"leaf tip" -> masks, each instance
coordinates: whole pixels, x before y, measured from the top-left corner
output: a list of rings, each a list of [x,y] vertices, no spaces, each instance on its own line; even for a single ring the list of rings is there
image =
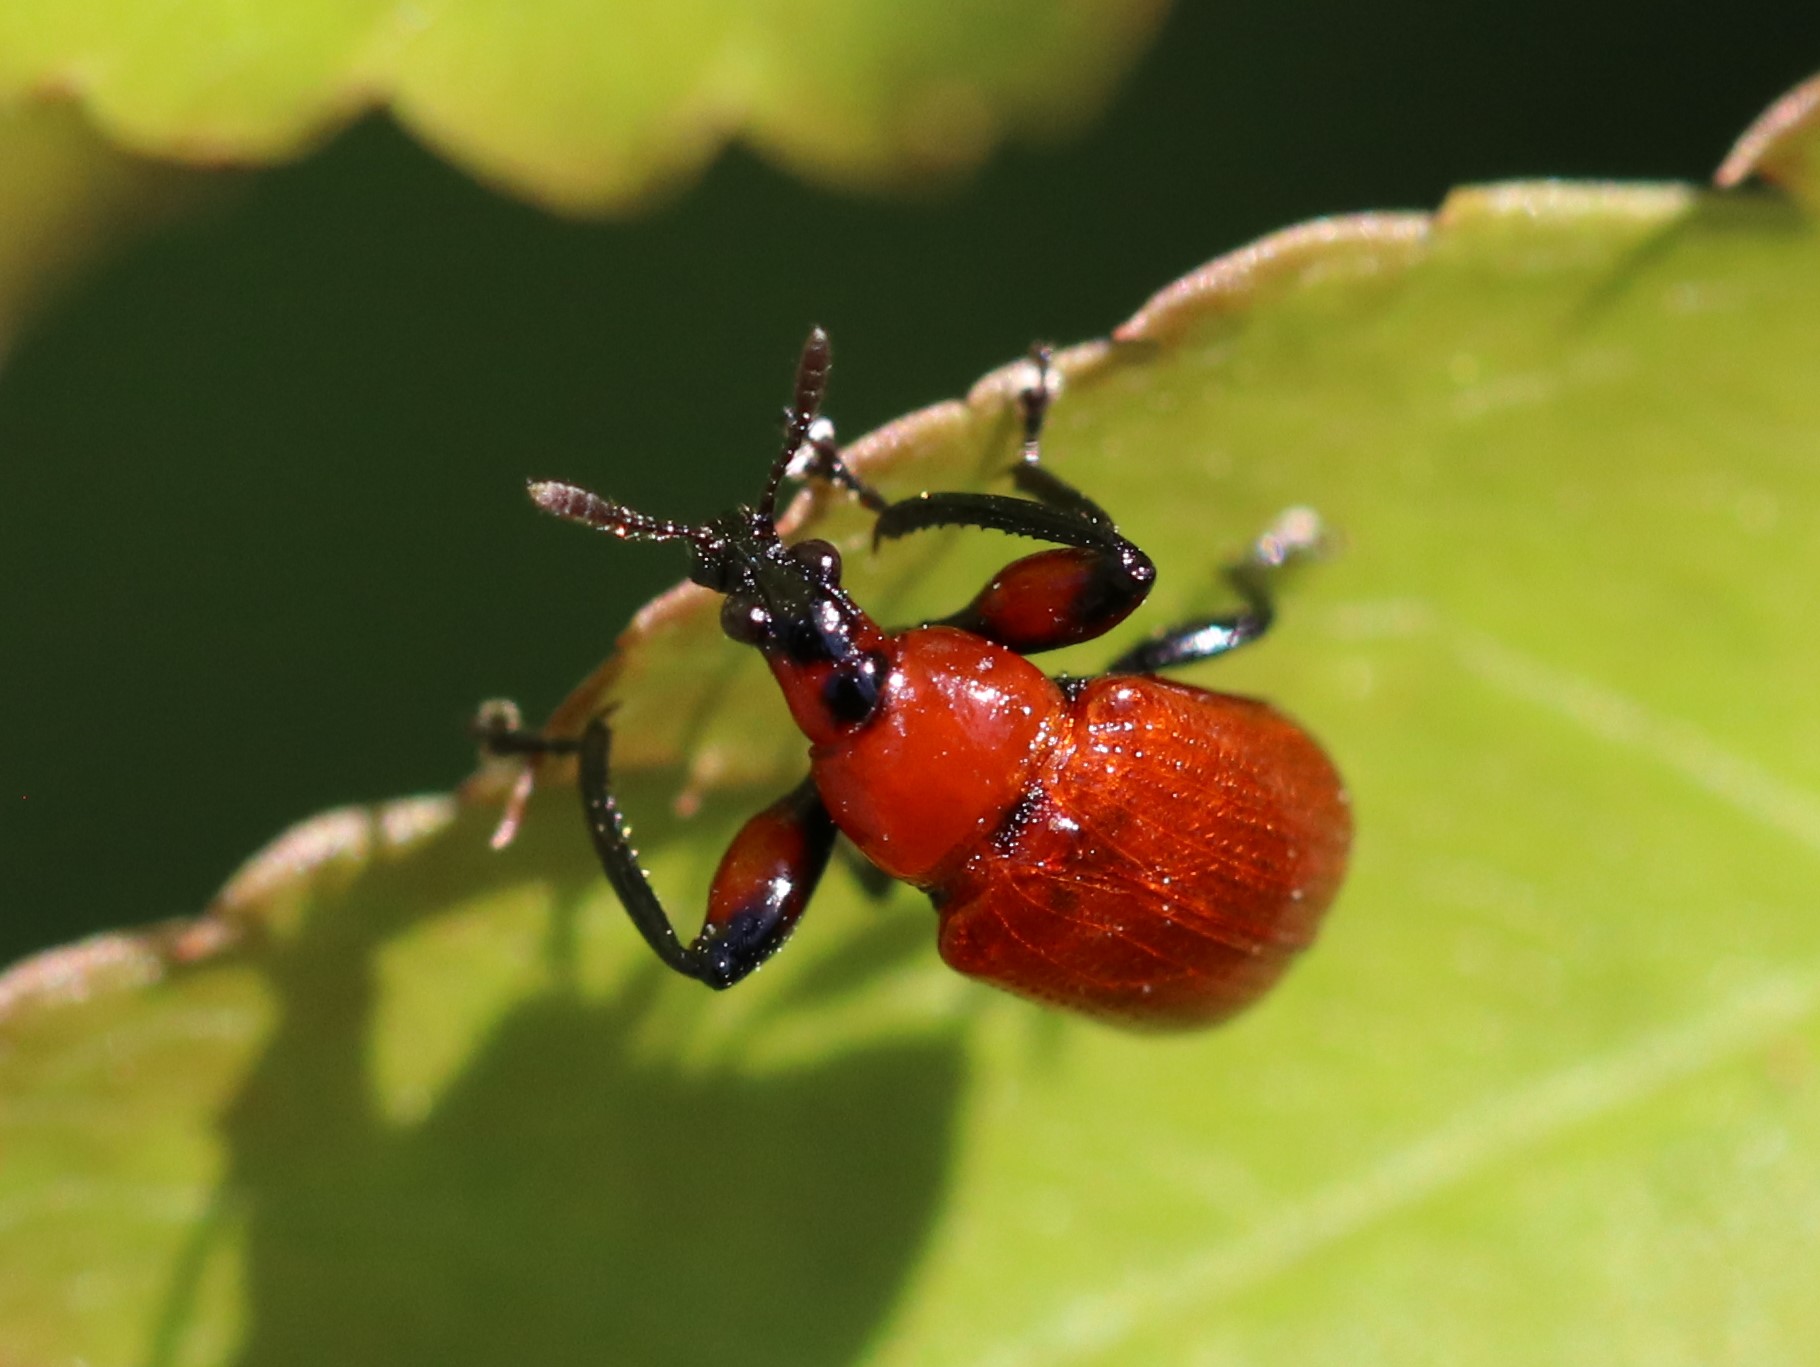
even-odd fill
[[[1820,74],[1803,81],[1776,101],[1741,135],[1715,173],[1714,184],[1721,189],[1735,189],[1754,177],[1769,181],[1811,205],[1820,197]]]

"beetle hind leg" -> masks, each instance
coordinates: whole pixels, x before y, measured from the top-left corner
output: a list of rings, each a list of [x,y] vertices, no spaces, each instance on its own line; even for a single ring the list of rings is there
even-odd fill
[[[1297,507],[1286,510],[1253,542],[1244,555],[1224,568],[1222,575],[1244,604],[1238,612],[1183,623],[1155,635],[1112,662],[1107,674],[1146,674],[1217,657],[1255,641],[1267,633],[1276,618],[1276,598],[1287,572],[1323,551],[1327,534],[1319,516],[1312,509]]]

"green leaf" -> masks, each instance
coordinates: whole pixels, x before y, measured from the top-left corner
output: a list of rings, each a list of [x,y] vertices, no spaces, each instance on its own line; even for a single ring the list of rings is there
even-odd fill
[[[297,155],[367,108],[378,105],[471,172],[520,194],[572,212],[617,212],[693,174],[735,136],[775,160],[823,181],[868,186],[911,182],[973,166],[1004,136],[1052,138],[1090,118],[1161,19],[1161,1],[910,5],[842,0],[765,4],[744,0],[678,0],[662,5],[574,0],[524,5],[498,0],[277,0],[252,6],[236,0],[109,0],[72,6],[62,0],[14,0],[0,10],[0,101],[49,92],[73,97],[109,139],[143,154],[210,165],[262,163]]]
[[[1820,1334],[1809,1269],[1819,1198],[1820,940],[1813,915],[1820,818],[1813,585],[1820,577],[1820,235],[1810,215],[1820,144],[1809,102],[1748,138],[1728,182],[1762,171],[1789,193],[1536,183],[1460,191],[1437,213],[1325,220],[1264,240],[1167,289],[1108,341],[1067,352],[1048,458],[1106,502],[1162,569],[1144,629],[1214,604],[1216,565],[1285,504],[1314,503],[1344,534],[1343,552],[1304,576],[1270,640],[1194,677],[1277,699],[1325,740],[1351,782],[1360,827],[1354,870],[1320,946],[1268,1001],[1231,1027],[1175,1041],[1127,1036],[1001,997],[941,969],[926,905],[904,889],[876,908],[837,870],[789,950],[739,991],[712,996],[652,965],[590,864],[570,793],[549,774],[512,848],[486,847],[509,774],[482,773],[462,795],[318,817],[254,860],[198,923],[95,941],[20,966],[0,989],[0,1360],[213,1361],[1021,1364],[1204,1361],[1798,1361]],[[673,906],[699,907],[715,856],[742,815],[801,771],[801,750],[755,662],[718,638],[706,596],[684,589],[650,608],[558,722],[617,700],[642,850]],[[854,458],[891,491],[982,483],[1014,449],[1005,374],[857,443]],[[927,536],[867,557],[864,520],[837,499],[798,513],[846,545],[856,596],[894,619],[950,604],[1009,550],[990,535]]]

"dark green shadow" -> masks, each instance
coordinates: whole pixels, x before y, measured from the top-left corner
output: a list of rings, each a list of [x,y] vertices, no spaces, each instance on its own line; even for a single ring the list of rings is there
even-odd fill
[[[378,1112],[369,1076],[379,947],[458,888],[481,891],[488,877],[476,815],[397,868],[376,867],[312,914],[301,933],[268,961],[282,1019],[223,1124],[231,1163],[214,1217],[172,1268],[173,1286],[147,1355],[152,1364],[182,1359],[202,1271],[222,1228],[241,1229],[247,1322],[236,1361],[247,1367],[326,1363],[450,1367],[507,1362],[816,1364],[851,1362],[878,1330],[925,1243],[947,1177],[953,1117],[964,1073],[957,1032],[850,1050],[796,1071],[756,1074],[729,1065],[694,1070],[628,1045],[665,978],[655,967],[614,998],[596,1001],[560,988],[517,1004],[488,1035],[422,1122],[402,1127]],[[502,882],[533,868],[563,868],[552,902],[559,908],[587,885],[585,866],[534,848],[499,861]],[[541,821],[531,838],[581,847],[580,830]]]

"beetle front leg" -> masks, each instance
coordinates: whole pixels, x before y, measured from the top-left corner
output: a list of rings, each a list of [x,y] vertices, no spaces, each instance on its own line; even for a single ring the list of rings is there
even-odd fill
[[[1109,553],[1072,547],[1045,551],[1016,560],[998,572],[965,608],[936,623],[955,627],[1027,655],[1072,645],[1102,636],[1123,622],[1144,600],[1154,582],[1155,569],[1144,553],[1128,543],[1129,553]]]
[[[833,422],[824,416],[819,416],[807,428],[803,438],[787,468],[789,477],[801,480],[819,480],[845,489],[854,495],[863,506],[874,513],[883,511],[890,504],[876,489],[852,472],[841,457]]]
[[[1018,405],[1024,427],[1020,458],[1012,470],[1013,484],[1022,492],[1052,507],[1072,512],[1110,531],[1115,530],[1111,516],[1096,502],[1042,463],[1041,439],[1050,407],[1061,390],[1061,373],[1054,368],[1052,347],[1039,343],[1032,346],[1026,364],[1030,374],[1018,392]]]
[[[954,626],[1027,655],[1096,638],[1117,626],[1145,600],[1155,580],[1155,567],[1142,550],[1119,534],[1111,522],[1078,506],[985,493],[932,493],[893,504],[881,514],[875,528],[875,540],[886,540],[936,526],[970,526],[1059,543],[1059,548],[1020,558],[1001,570],[963,610],[932,624]]]
[[[701,979],[715,989],[730,986],[757,968],[787,940],[826,868],[837,831],[812,781],[805,777],[796,789],[746,821],[723,856],[711,886],[707,916],[691,950],[702,970]]]
[[[893,539],[914,531],[942,526],[970,526],[1057,543],[1059,548],[1020,558],[1002,569],[963,610],[929,624],[955,627],[1027,655],[1098,638],[1122,622],[1145,600],[1155,580],[1155,568],[1143,551],[1121,535],[1101,505],[1043,466],[1040,439],[1051,403],[1061,387],[1049,347],[1039,344],[1031,349],[1028,377],[1017,393],[1023,429],[1020,459],[1012,469],[1013,483],[1028,499],[983,493],[928,493],[884,507],[875,526],[875,541]]]
[[[813,784],[806,778],[797,788],[747,821],[728,848],[713,878],[703,927],[691,944],[683,946],[639,863],[610,783],[610,731],[598,718],[588,728],[580,744],[580,785],[588,828],[604,870],[636,928],[667,967],[719,990],[731,986],[762,964],[788,937],[827,865],[837,832]]]

